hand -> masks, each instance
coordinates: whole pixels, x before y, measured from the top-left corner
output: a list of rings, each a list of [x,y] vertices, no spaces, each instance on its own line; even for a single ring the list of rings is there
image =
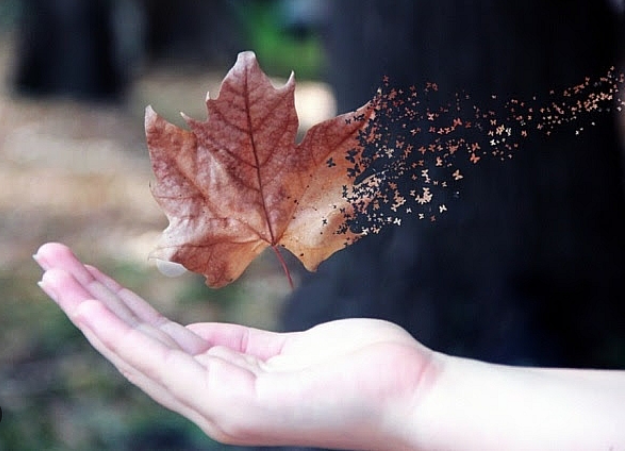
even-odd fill
[[[50,243],[41,247],[34,257],[45,271],[39,286],[54,299],[95,348],[116,366],[123,375],[158,402],[190,419],[216,440],[231,444],[319,446],[358,449],[408,449],[413,429],[416,404],[428,389],[431,376],[437,374],[437,355],[421,345],[400,327],[380,320],[357,319],[328,322],[304,332],[279,334],[231,324],[215,323],[198,323],[182,326],[163,317],[139,296],[121,286],[95,268],[81,263],[68,248],[60,244]]]
[[[184,327],[163,317],[137,295],[125,289],[93,267],[81,264],[68,248],[59,244],[43,245],[34,257],[46,271],[40,284],[97,349],[131,381],[163,405],[189,418],[214,438],[225,443],[251,445],[293,445],[372,450],[412,450],[421,449],[478,450],[625,449],[625,372],[511,367],[446,356],[429,350],[414,340],[406,331],[388,322],[363,319],[343,320],[322,324],[304,332],[280,334],[230,324],[198,323]]]

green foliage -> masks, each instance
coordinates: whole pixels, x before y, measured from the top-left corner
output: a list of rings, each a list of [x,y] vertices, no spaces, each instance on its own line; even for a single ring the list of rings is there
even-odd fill
[[[249,49],[255,52],[265,71],[270,75],[287,76],[293,70],[299,80],[308,79],[318,79],[323,75],[322,70],[325,63],[323,50],[319,36],[313,35],[298,37],[291,35],[282,28],[280,22],[280,16],[275,2],[242,2],[238,12],[249,43]]]

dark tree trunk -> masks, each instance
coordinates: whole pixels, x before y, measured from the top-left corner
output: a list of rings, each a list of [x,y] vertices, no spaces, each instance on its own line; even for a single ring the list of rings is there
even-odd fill
[[[63,96],[89,100],[108,100],[121,98],[126,88],[128,81],[125,76],[125,70],[116,59],[116,51],[112,25],[112,2],[108,0],[25,0],[18,38],[17,65],[14,83],[17,91],[24,94],[40,96],[45,95]]]
[[[240,21],[241,6],[227,0],[182,0],[177,2],[158,0],[131,0],[122,2],[113,0],[24,0],[16,53],[16,72],[12,83],[18,93],[35,96],[60,96],[83,100],[121,100],[130,86],[134,73],[146,56],[154,60],[163,59],[177,64],[184,63],[205,66],[230,64],[233,54],[241,50],[245,39]]]

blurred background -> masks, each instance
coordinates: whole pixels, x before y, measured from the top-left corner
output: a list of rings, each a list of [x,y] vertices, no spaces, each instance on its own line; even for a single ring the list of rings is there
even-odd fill
[[[425,344],[443,352],[511,364],[625,368],[625,303],[621,302],[625,272],[625,213],[620,118],[614,112],[580,119],[598,124],[579,137],[566,127],[554,137],[532,136],[512,162],[487,161],[467,169],[462,193],[443,220],[430,225],[408,216],[402,226],[363,240],[332,258],[314,275],[305,274],[291,258],[298,288],[293,294],[271,253],[254,262],[241,280],[222,290],[207,289],[201,276],[186,274],[173,280],[158,273],[146,258],[167,222],[148,191],[152,176],[143,133],[143,113],[148,104],[170,121],[181,125],[180,110],[195,118],[205,118],[205,92],[217,95],[219,83],[241,50],[254,50],[264,70],[280,83],[294,70],[298,81],[296,100],[302,131],[323,118],[355,108],[369,99],[386,74],[398,87],[438,82],[443,98],[465,88],[479,106],[492,106],[492,93],[504,98],[545,94],[603,74],[622,58],[622,2],[618,0],[528,0],[520,4],[506,1],[372,0],[0,0],[0,357],[0,450],[192,450],[243,449],[215,444],[189,422],[164,410],[128,383],[94,351],[36,285],[41,273],[30,257],[41,243],[51,240],[66,242],[85,260],[96,265],[149,300],[166,315],[182,323],[219,320],[278,330],[302,329],[322,321],[351,316],[379,317],[399,323]]]

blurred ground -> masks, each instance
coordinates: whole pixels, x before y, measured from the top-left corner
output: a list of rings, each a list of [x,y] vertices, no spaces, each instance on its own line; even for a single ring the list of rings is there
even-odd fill
[[[0,450],[43,449],[128,449],[165,449],[150,442],[154,429],[174,428],[171,449],[208,449],[206,439],[187,423],[169,415],[123,381],[106,362],[94,353],[60,312],[35,286],[41,273],[30,257],[42,243],[53,240],[69,244],[82,258],[114,275],[118,280],[146,297],[166,314],[184,323],[211,320],[233,321],[272,329],[281,300],[290,288],[271,252],[266,254],[251,266],[239,283],[218,291],[205,288],[202,277],[190,274],[172,280],[158,273],[147,257],[167,221],[150,195],[151,170],[143,135],[143,112],[147,103],[170,121],[181,124],[178,113],[182,110],[195,118],[205,118],[204,98],[208,89],[214,97],[227,68],[215,68],[214,72],[165,68],[147,68],[135,85],[126,106],[86,105],[64,100],[46,101],[14,97],[5,82],[0,90],[0,280],[0,405],[5,413],[0,428]],[[319,83],[299,83],[297,99],[303,129],[333,113],[333,100],[327,89]],[[11,72],[11,39],[0,41],[0,80],[6,81]],[[182,444],[178,427],[192,430]]]

